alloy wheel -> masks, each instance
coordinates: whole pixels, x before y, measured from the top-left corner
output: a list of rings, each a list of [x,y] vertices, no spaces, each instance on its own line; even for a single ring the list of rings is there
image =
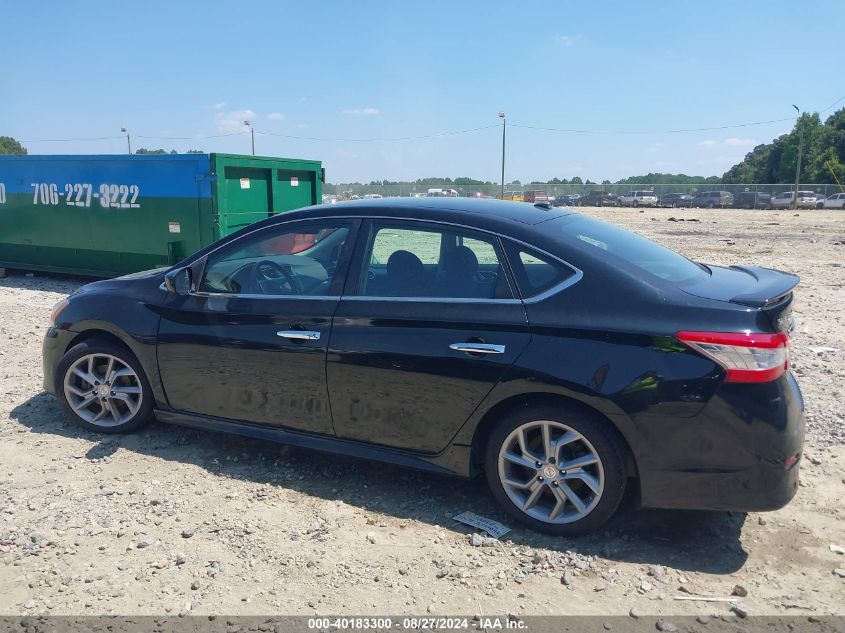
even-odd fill
[[[515,506],[530,517],[549,524],[565,524],[580,520],[592,511],[601,499],[605,483],[604,469],[597,451],[584,436],[565,424],[553,421],[542,420],[522,424],[511,432],[502,444],[498,456],[498,475],[504,491]]]
[[[73,412],[88,423],[102,427],[113,427],[123,424],[132,419],[141,407],[143,396],[142,384],[137,374],[126,362],[115,356],[103,353],[96,353],[83,356],[74,362],[65,373],[63,384],[65,397]]]

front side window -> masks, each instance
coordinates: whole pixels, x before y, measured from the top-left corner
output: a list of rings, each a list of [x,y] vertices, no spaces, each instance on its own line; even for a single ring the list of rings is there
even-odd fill
[[[320,222],[268,229],[243,238],[223,249],[210,255],[199,288],[201,292],[279,296],[321,296],[338,294],[334,284],[337,267],[351,227],[345,222]]]
[[[418,228],[402,226],[373,225],[366,258],[366,265],[360,287],[360,295],[378,297],[451,298],[470,299],[507,299],[514,298],[504,270],[497,240],[493,238],[435,226],[423,225]]]

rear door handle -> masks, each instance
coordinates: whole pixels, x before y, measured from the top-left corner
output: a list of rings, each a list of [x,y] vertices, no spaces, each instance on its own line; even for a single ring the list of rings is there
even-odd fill
[[[320,340],[320,332],[315,331],[297,330],[281,330],[277,332],[277,336],[292,340]]]
[[[454,343],[448,346],[452,350],[462,352],[484,354],[502,354],[505,352],[506,346],[497,344],[475,343]]]

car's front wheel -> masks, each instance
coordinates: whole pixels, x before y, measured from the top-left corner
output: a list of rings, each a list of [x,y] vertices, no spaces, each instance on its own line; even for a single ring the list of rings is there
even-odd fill
[[[153,406],[151,389],[141,365],[129,350],[108,340],[91,338],[73,347],[64,355],[57,369],[60,402],[68,415],[83,427],[89,430],[110,433],[119,433],[131,431],[140,427],[151,419]]]
[[[626,482],[622,454],[619,442],[600,419],[575,410],[544,406],[520,409],[505,417],[493,431],[486,446],[485,467],[488,483],[495,497],[514,518],[534,529],[562,536],[574,536],[597,530],[614,514],[623,496]]]

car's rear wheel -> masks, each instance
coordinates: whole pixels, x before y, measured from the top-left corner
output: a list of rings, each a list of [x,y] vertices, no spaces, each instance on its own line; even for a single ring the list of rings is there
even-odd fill
[[[514,518],[534,529],[558,535],[574,536],[598,529],[614,514],[623,496],[626,483],[621,449],[618,441],[601,420],[575,410],[544,406],[517,410],[502,420],[493,432],[486,446],[485,466],[488,483],[495,497]]]
[[[110,341],[94,338],[82,342],[69,350],[61,360],[57,369],[60,402],[69,416],[80,425],[89,430],[110,433],[123,433],[139,428],[151,419],[153,406],[151,389],[141,365],[129,350]]]

